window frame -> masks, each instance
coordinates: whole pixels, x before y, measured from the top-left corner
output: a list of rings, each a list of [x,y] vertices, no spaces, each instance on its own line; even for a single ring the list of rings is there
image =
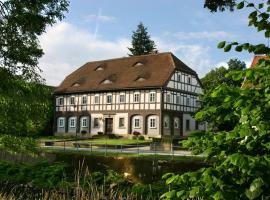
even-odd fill
[[[171,103],[171,95],[172,94],[168,93],[166,95],[166,103]]]
[[[156,92],[150,92],[149,95],[149,102],[151,103],[155,103],[156,101]]]
[[[81,104],[83,105],[87,105],[88,100],[87,95],[83,95],[82,97]],[[84,102],[84,100],[85,100],[85,101]]]
[[[111,94],[107,94],[106,97],[106,103],[108,104],[112,104],[112,101],[113,97],[112,99],[113,95]],[[109,102],[109,100],[110,100],[110,101]]]
[[[69,120],[69,128],[76,128],[76,117],[71,117]],[[74,121],[74,123],[72,126],[72,122]]]
[[[186,97],[186,106],[190,106],[190,98],[188,97]]]
[[[174,128],[179,129],[180,125],[179,127],[180,122],[179,118],[174,118]]]
[[[140,94],[141,93],[138,92],[134,93],[134,95],[133,102],[136,103],[140,103]],[[137,97],[139,98],[136,98]]]
[[[123,117],[119,117],[118,126],[120,128],[125,128],[125,118]],[[123,124],[119,123],[122,121],[121,120],[123,120],[122,123]]]
[[[100,104],[100,95],[96,94],[95,96],[94,94],[94,104]],[[96,100],[97,100],[97,101],[96,102]]]
[[[181,96],[180,95],[176,95],[176,104],[181,105]]]
[[[119,103],[125,103],[126,101],[126,95],[124,94],[120,94],[119,97]],[[121,101],[121,97],[123,97],[123,100],[122,98],[123,101]]]
[[[63,106],[64,104],[64,97],[59,97],[57,98],[58,104],[57,102],[58,106]],[[61,100],[62,100],[62,101],[61,102]]]
[[[69,105],[76,105],[75,96],[70,96],[69,99]],[[73,101],[72,102],[72,100],[73,100]]]
[[[64,128],[65,126],[65,118],[63,117],[59,117],[58,120],[58,127],[60,128]],[[61,122],[62,120],[63,124],[61,126]]]
[[[156,117],[150,117],[149,122],[149,128],[152,129],[156,129],[157,127],[157,121]]]
[[[181,74],[177,74],[177,82],[181,82]]]
[[[88,126],[87,118],[88,119],[87,117],[82,117],[82,126],[80,127],[85,128],[89,127]],[[84,119],[86,123],[84,126]]]
[[[138,117],[136,118],[134,118],[134,128],[140,128],[140,118]],[[138,124],[136,126],[136,122],[137,120]]]
[[[99,128],[100,126],[99,119],[100,118],[96,117],[94,118],[93,119],[93,128]]]

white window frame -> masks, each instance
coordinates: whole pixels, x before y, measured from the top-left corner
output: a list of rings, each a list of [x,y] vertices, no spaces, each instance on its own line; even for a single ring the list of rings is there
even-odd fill
[[[69,127],[71,128],[75,128],[76,126],[76,117],[71,117],[69,120]],[[71,122],[74,121],[74,124]]]
[[[178,130],[179,126],[179,122],[180,122],[179,118],[174,118],[174,128],[177,128]]]
[[[63,106],[64,104],[64,97],[58,97],[58,100],[57,98],[58,103],[56,103],[60,106]],[[62,101],[61,102],[61,100],[62,100]]]
[[[167,103],[171,103],[171,95],[172,94],[168,93],[166,95],[166,101]]]
[[[69,99],[69,104],[71,105],[75,105],[76,103],[75,104],[76,101],[75,96],[70,96]],[[74,102],[72,102],[72,99],[74,99]]]
[[[125,98],[126,100],[125,95],[126,94],[120,94],[119,97],[119,103],[125,103]],[[122,96],[123,98],[124,99],[121,98]]]
[[[99,118],[95,117],[94,119],[93,117],[93,128],[99,128],[100,127]],[[97,125],[96,127],[95,120],[97,120]]]
[[[82,119],[82,128],[87,128],[88,126],[88,120],[87,122],[88,118],[86,117],[82,117],[81,121]],[[84,123],[85,121],[85,125]]]
[[[134,97],[133,102],[135,103],[139,103],[140,101],[140,93],[136,92],[138,93],[134,93]]]
[[[113,98],[112,94],[107,94],[106,97],[106,103],[108,104],[112,104],[112,96]]]
[[[125,118],[123,117],[119,117],[119,123],[118,124],[119,128],[124,128],[125,126]],[[122,118],[123,122],[123,124],[120,124]]]
[[[150,92],[149,95],[149,102],[151,103],[155,103],[156,101],[156,92]]]
[[[180,82],[181,82],[181,74],[177,74],[177,81]]]
[[[63,117],[59,117],[58,120],[58,127],[61,128],[65,127],[65,118]],[[61,121],[63,123],[61,126]]]
[[[135,118],[134,119],[134,128],[140,128],[140,121],[141,121],[139,117]],[[137,122],[139,123],[136,123]]]
[[[152,129],[156,129],[157,127],[157,121],[156,117],[150,117],[149,122],[149,128]]]
[[[83,95],[82,98],[81,102],[83,106],[84,105],[87,105],[87,100],[88,102],[87,95]]]
[[[97,93],[95,96],[94,94],[94,104],[99,104],[100,102],[100,97]],[[97,100],[97,101],[96,102],[96,100]]]

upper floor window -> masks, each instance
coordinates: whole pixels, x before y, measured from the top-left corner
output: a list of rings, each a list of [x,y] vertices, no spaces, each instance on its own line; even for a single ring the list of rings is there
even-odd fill
[[[154,92],[150,92],[149,101],[153,103],[154,102],[156,101],[156,93]]]
[[[120,103],[124,103],[125,101],[125,95],[124,94],[120,94],[119,97],[119,101]]]
[[[94,98],[94,104],[99,104],[99,95],[95,95]]]
[[[139,103],[140,101],[140,94],[139,93],[135,93],[134,96],[134,103]]]
[[[177,76],[177,81],[180,82],[181,82],[181,75],[179,73]]]
[[[82,99],[82,103],[83,105],[87,104],[87,96],[83,96]]]
[[[70,119],[70,127],[73,128],[76,126],[76,119],[77,118],[73,117],[71,118]]]
[[[180,104],[180,96],[178,94],[176,97],[176,104]]]
[[[63,97],[59,97],[58,100],[58,105],[60,106],[64,105],[64,98]]]
[[[187,83],[190,84],[191,84],[191,77],[188,77],[187,79]]]
[[[112,96],[113,95],[109,94],[107,96],[107,104],[111,104],[112,102]]]
[[[70,98],[70,105],[75,105],[75,98],[76,97],[72,96]]]
[[[190,98],[187,97],[186,101],[186,105],[189,106],[190,106]]]
[[[172,95],[168,94],[166,96],[166,102],[169,103],[171,102],[171,96]]]

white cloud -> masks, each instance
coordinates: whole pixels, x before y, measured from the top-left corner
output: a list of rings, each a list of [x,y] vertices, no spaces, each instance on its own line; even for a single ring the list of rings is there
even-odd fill
[[[47,80],[47,84],[56,86],[60,84],[64,77],[88,61],[112,58],[126,56],[128,52],[127,46],[129,45],[129,41],[124,38],[114,41],[103,40],[99,38],[95,38],[94,34],[78,28],[68,23],[62,22],[53,27],[49,28],[47,32],[40,39],[41,45],[44,51],[45,55],[41,58],[40,62],[40,66],[43,71],[43,77]]]
[[[211,31],[213,32],[207,31],[203,31],[201,32],[178,32],[173,34],[174,36],[180,40],[184,40],[199,39],[205,39],[210,40],[217,39],[226,38],[226,39],[234,37],[233,36],[233,34],[223,31]]]
[[[130,40],[126,38],[121,38],[111,41],[103,39],[100,37],[95,38],[95,34],[65,22],[61,22],[53,27],[49,28],[45,34],[40,39],[41,45],[45,53],[45,54],[40,61],[40,66],[43,71],[43,77],[47,80],[47,84],[55,86],[59,85],[64,78],[73,71],[85,63],[91,61],[127,56],[128,51],[127,47],[130,46]],[[211,63],[211,59],[209,51],[209,47],[205,46],[184,44],[178,44],[174,42],[167,41],[166,39],[153,37],[160,52],[169,51],[175,54],[176,56],[193,69],[201,76],[210,70]]]

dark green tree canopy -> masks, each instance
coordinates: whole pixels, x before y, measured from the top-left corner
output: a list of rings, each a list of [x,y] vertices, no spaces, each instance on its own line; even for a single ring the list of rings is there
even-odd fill
[[[147,31],[147,27],[144,26],[143,23],[141,23],[137,26],[137,30],[135,31],[133,31],[132,40],[132,47],[127,49],[131,52],[130,56],[143,55],[149,54],[154,51],[156,50],[156,46],[153,40],[151,40],[150,36]]]
[[[236,0],[205,0],[204,7],[209,9],[212,12],[223,11],[226,9],[228,9],[232,11],[233,11],[234,7],[236,3]]]
[[[25,1],[19,0],[8,0],[4,1],[0,1],[0,67],[6,68],[14,74],[19,74],[26,79],[31,80],[39,79],[38,59],[43,55],[43,52],[39,45],[38,37],[43,33],[48,25],[52,25],[58,20],[62,20],[69,4],[68,0],[29,0]]]

